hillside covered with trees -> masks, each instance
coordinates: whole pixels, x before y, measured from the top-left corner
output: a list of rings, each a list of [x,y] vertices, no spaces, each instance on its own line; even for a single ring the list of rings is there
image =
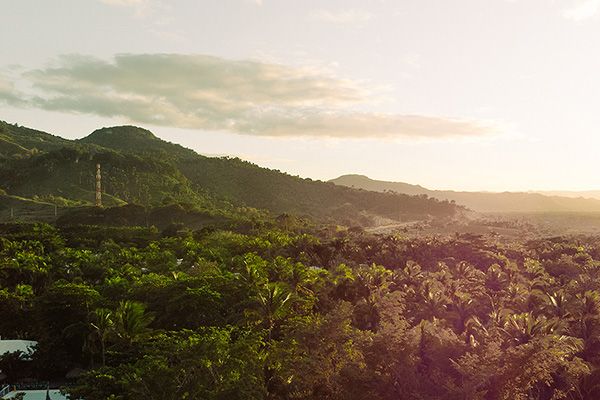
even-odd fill
[[[447,201],[441,201],[423,196],[371,192],[341,187],[333,184],[296,177],[274,170],[270,170],[236,158],[212,158],[203,156],[181,146],[163,141],[145,129],[129,126],[99,129],[83,139],[72,141],[38,131],[0,122],[0,189],[10,195],[68,206],[90,205],[94,198],[95,166],[99,162],[102,168],[104,204],[108,206],[135,204],[150,207],[174,204],[193,204],[198,210],[220,214],[234,214],[239,207],[249,207],[267,211],[275,214],[288,213],[320,219],[333,220],[346,224],[371,225],[382,219],[403,221],[425,219],[431,217],[454,217],[463,209]]]

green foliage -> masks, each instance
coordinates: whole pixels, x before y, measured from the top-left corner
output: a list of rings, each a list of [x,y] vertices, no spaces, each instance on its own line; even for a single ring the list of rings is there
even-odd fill
[[[75,397],[90,399],[329,399],[334,400],[535,399],[596,399],[600,391],[597,383],[600,367],[600,244],[596,238],[555,238],[522,243],[500,243],[491,238],[466,236],[411,239],[368,234],[360,230],[303,230],[292,224],[249,229],[236,226],[167,236],[149,228],[92,226],[0,225],[0,334],[4,337],[30,339],[40,342],[32,360],[25,362],[16,353],[0,359],[9,383],[25,377],[60,381],[75,367],[86,371],[64,389]],[[569,257],[568,269],[555,269]]]
[[[170,399],[207,399],[214,400],[237,399],[242,400],[263,399],[265,394],[262,378],[262,355],[260,338],[246,332],[229,329],[208,328],[193,332],[183,331],[158,334],[148,339],[144,356],[133,363],[116,367],[106,367],[89,372],[80,381],[79,385],[70,390],[71,394],[91,400],[116,399],[139,400],[151,398]]]

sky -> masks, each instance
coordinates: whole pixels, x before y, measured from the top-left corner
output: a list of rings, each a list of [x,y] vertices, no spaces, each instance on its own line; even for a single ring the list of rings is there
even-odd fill
[[[100,127],[128,124],[146,127],[162,138],[212,156],[235,156],[295,175],[325,180],[349,173],[363,174],[375,179],[407,182],[435,189],[503,191],[600,189],[599,159],[600,135],[600,0],[96,0],[0,0],[0,119],[70,138],[81,138]]]

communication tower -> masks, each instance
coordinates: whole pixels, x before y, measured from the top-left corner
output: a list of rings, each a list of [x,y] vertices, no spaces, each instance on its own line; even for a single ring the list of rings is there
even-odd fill
[[[95,206],[98,207],[102,207],[101,188],[101,168],[99,163],[97,164],[96,165],[96,184],[95,189],[96,187],[95,194]]]

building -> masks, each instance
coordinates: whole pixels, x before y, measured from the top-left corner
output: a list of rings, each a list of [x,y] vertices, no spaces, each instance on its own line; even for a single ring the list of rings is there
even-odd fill
[[[7,399],[12,399],[16,397],[18,393],[23,393],[23,400],[68,400],[68,397],[60,393],[60,391],[56,389],[51,389],[49,390],[14,390],[9,392],[5,395],[0,398],[4,400]]]
[[[20,390],[11,385],[4,385],[1,383],[2,377],[2,371],[0,371],[0,399],[4,400],[16,398],[18,394],[23,393],[23,400],[67,400],[68,398],[57,389]],[[21,340],[0,340],[0,356],[10,353],[21,352],[22,354],[22,359],[26,360],[30,359],[34,352],[37,345],[37,341]]]
[[[37,341],[21,340],[0,340],[0,356],[1,356],[7,353],[22,352],[26,356],[30,357],[33,353],[37,345]]]

